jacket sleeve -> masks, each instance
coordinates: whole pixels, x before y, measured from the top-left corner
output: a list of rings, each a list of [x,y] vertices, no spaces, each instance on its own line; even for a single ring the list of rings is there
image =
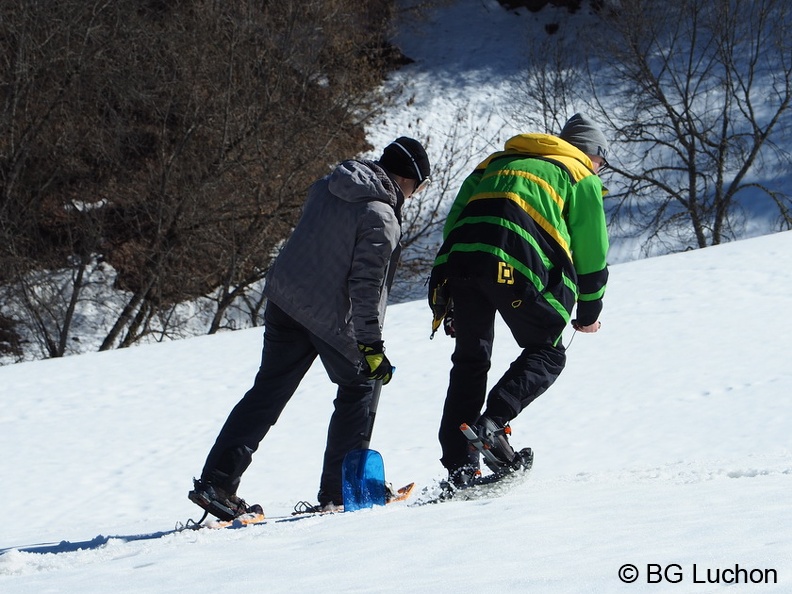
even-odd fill
[[[593,174],[577,182],[574,188],[568,210],[568,226],[573,263],[578,276],[578,286],[579,290],[577,316],[578,322],[583,325],[589,325],[596,322],[602,309],[602,299],[604,295],[608,278],[607,255],[609,244],[606,221],[603,204],[603,189],[600,179]]]
[[[400,236],[400,227],[392,208],[380,202],[370,202],[358,223],[358,229],[348,281],[352,321],[357,342],[370,343],[382,340],[382,325],[387,297],[386,281],[391,257],[398,244]]]

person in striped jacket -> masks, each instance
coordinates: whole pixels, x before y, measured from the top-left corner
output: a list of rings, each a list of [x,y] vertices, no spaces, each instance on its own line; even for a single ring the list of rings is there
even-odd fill
[[[604,187],[597,173],[607,166],[608,143],[603,133],[589,117],[578,113],[568,120],[559,136],[538,133],[517,135],[505,142],[505,150],[490,155],[464,180],[445,223],[442,243],[435,260],[429,284],[429,301],[434,315],[433,334],[442,324],[446,334],[456,339],[449,384],[439,431],[443,465],[448,469],[451,485],[464,488],[479,471],[478,453],[470,452],[467,439],[459,429],[463,422],[473,428],[505,467],[518,463],[508,441],[508,423],[555,382],[567,362],[561,334],[569,322],[579,332],[597,333],[608,274],[606,258],[609,245],[603,203]],[[490,369],[496,311],[502,317],[522,351],[487,395],[487,374]]]

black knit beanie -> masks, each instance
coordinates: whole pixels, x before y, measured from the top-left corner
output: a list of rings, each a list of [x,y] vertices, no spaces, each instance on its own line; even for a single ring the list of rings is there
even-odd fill
[[[385,147],[385,148],[378,162],[384,169],[393,174],[410,179],[415,179],[421,182],[430,176],[430,163],[426,152],[422,145],[417,140],[406,137],[400,137]]]

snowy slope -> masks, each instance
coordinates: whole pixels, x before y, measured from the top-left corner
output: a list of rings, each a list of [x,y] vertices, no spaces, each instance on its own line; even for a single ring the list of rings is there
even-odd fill
[[[787,351],[792,324],[788,314],[792,281],[792,233],[783,233],[703,250],[613,266],[601,333],[573,337],[567,369],[555,386],[513,423],[515,445],[534,447],[537,461],[529,482],[500,499],[422,507],[395,506],[280,525],[219,532],[188,532],[124,543],[124,538],[167,530],[199,512],[185,496],[227,412],[250,384],[259,360],[260,329],[170,343],[0,368],[0,461],[4,514],[0,536],[0,592],[214,592],[231,587],[236,592],[339,592],[452,591],[509,592],[725,591],[730,586],[692,582],[729,574],[735,567],[776,571],[777,584],[739,586],[738,592],[788,592],[792,586],[792,440],[790,429],[792,380]],[[384,391],[372,445],[383,453],[389,480],[401,484],[413,479],[423,486],[442,476],[436,434],[453,341],[443,336],[429,342],[429,310],[422,301],[390,307],[385,335],[398,375]],[[314,499],[333,390],[320,367],[314,367],[278,424],[263,443],[239,490],[246,499],[260,501],[270,515],[287,514],[298,499]],[[679,564],[682,583],[649,584],[648,564]],[[504,370],[517,351],[504,328],[499,328],[494,369]],[[642,572],[634,585],[619,582],[619,567],[632,562]],[[48,554],[18,551],[38,543],[54,543]],[[70,551],[82,541],[86,550]]]
[[[185,497],[227,413],[249,386],[258,365],[261,329],[102,353],[0,367],[0,487],[4,516],[0,526],[0,593],[212,592],[547,592],[792,592],[792,400],[792,374],[788,360],[792,282],[792,233],[783,233],[699,251],[613,266],[600,334],[571,336],[568,368],[554,387],[514,422],[514,445],[534,447],[537,461],[528,483],[500,499],[425,507],[391,507],[273,526],[221,532],[185,532],[146,539],[200,514]],[[520,35],[529,19],[539,28],[552,12],[514,14],[500,9],[494,0],[456,2],[400,34],[399,45],[417,62],[393,76],[394,107],[368,133],[376,148],[402,133],[428,140],[429,155],[439,161],[445,140],[461,113],[469,115],[470,140],[460,147],[460,171],[516,131],[510,121],[510,90],[520,76]],[[423,301],[390,307],[385,339],[398,374],[383,393],[372,445],[384,455],[388,479],[398,485],[413,480],[424,486],[443,476],[436,437],[453,343],[443,335],[428,341],[430,312]],[[262,503],[269,516],[287,514],[299,499],[314,500],[334,390],[319,366],[314,368],[262,446],[242,483],[241,496]],[[776,583],[730,586],[724,582],[735,568],[776,571]],[[493,369],[502,372],[518,352],[503,326],[497,336]],[[640,571],[636,583],[624,585],[618,569],[630,562]],[[653,565],[668,566],[671,583],[646,572]],[[23,552],[42,542],[50,554]]]

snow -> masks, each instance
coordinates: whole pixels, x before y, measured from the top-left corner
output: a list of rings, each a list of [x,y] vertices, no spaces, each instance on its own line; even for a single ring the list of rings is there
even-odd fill
[[[144,535],[168,530],[199,512],[185,497],[225,416],[250,383],[259,361],[260,329],[0,368],[4,405],[0,413],[0,472],[5,513],[0,536],[0,592],[214,592],[231,585],[236,592],[337,592],[452,591],[507,592],[726,591],[728,584],[693,584],[718,570],[739,568],[776,570],[777,584],[740,586],[739,591],[786,592],[792,587],[792,526],[789,521],[792,486],[792,374],[788,366],[789,288],[792,284],[792,233],[787,232],[721,246],[614,266],[600,334],[567,336],[569,365],[557,383],[513,422],[513,444],[534,447],[537,460],[529,480],[500,498],[420,507],[401,505],[238,530],[172,533],[153,540]],[[436,437],[453,341],[442,335],[429,341],[430,312],[422,301],[391,306],[385,336],[397,373],[384,391],[371,446],[383,453],[388,481],[428,486],[443,476]],[[315,365],[257,454],[239,489],[244,498],[262,503],[268,516],[287,515],[299,499],[315,500],[326,428],[334,391],[322,368]],[[492,382],[518,352],[505,327],[498,326]],[[684,583],[648,583],[647,566],[678,566]],[[628,587],[619,582],[618,569],[628,562],[641,570],[638,582]],[[50,543],[49,553],[24,552],[39,543]]]
[[[788,361],[792,275],[791,231],[680,254],[612,265],[600,334],[567,334],[568,366],[558,382],[513,422],[513,445],[534,447],[537,459],[529,480],[500,498],[420,507],[400,505],[237,530],[172,532],[175,525],[201,514],[185,497],[226,415],[250,385],[259,363],[261,328],[119,350],[0,367],[0,471],[4,518],[0,525],[0,593],[213,592],[541,592],[792,592],[792,430],[792,374]],[[392,383],[384,388],[371,445],[384,456],[387,478],[397,486],[416,480],[421,490],[444,476],[436,437],[454,342],[441,334],[429,341],[430,312],[423,300],[390,306],[384,332],[389,355],[398,369]],[[475,112],[488,102],[497,114],[499,94],[476,96],[476,83],[498,77],[480,67],[481,57],[505,47],[496,38],[476,31],[475,22],[503,27],[543,16],[500,11],[495,2],[468,2],[468,13],[452,5],[417,30],[407,55],[424,56],[393,79],[410,82],[417,108],[395,109],[372,136],[372,144],[406,132],[406,124],[423,114],[412,135],[444,130],[460,104]],[[315,500],[334,387],[316,364],[259,449],[239,491],[244,498],[261,503],[269,516],[288,515],[297,500]],[[519,352],[503,325],[497,328],[491,384]],[[731,585],[725,582],[735,575],[769,578],[769,583]],[[428,91],[452,62],[461,71],[448,75],[443,92]],[[640,572],[634,584],[623,584],[618,572],[627,563]]]

